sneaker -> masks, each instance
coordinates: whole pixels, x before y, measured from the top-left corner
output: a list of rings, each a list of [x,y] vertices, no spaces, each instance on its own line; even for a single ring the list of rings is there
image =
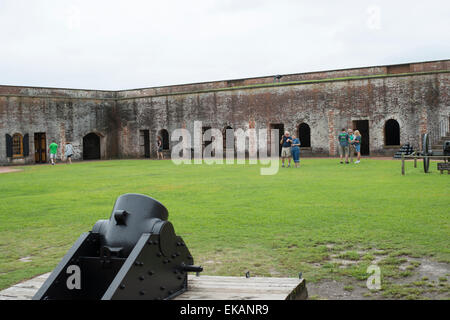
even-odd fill
[[[357,164],[361,162],[359,160],[354,163]]]
[[[349,164],[349,162],[344,162],[347,164]]]
[[[340,163],[341,164],[343,164],[342,160]]]

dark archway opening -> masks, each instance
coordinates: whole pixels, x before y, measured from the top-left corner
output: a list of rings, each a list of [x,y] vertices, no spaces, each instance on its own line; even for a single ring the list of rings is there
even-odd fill
[[[369,125],[369,121],[367,120],[354,120],[353,122],[353,126],[354,130],[356,130],[360,131],[361,137],[361,155],[370,155],[370,138]]]
[[[140,130],[140,136],[139,140],[140,146],[140,156],[141,156],[145,158],[150,158],[150,139],[149,130]]]
[[[227,130],[231,130],[234,129],[230,126],[228,126],[224,128],[223,133],[223,149],[230,149],[234,148],[234,132],[232,139],[230,134],[230,139],[227,140]]]
[[[278,145],[279,149],[279,156],[281,156],[282,147],[279,142],[280,142],[284,134],[284,124],[270,124],[270,129],[273,130],[278,130],[278,138],[275,144]],[[271,150],[271,138],[272,134],[270,131],[270,134],[268,138],[269,145],[268,146],[268,150]]]
[[[163,129],[159,131],[159,136],[161,137],[163,150],[169,150],[170,146],[169,141],[169,134],[167,130],[165,129]]]
[[[311,146],[311,131],[309,125],[305,123],[303,123],[299,125],[298,130],[298,136],[300,140],[301,146],[303,148],[310,148]]]
[[[100,138],[97,134],[93,133],[90,133],[84,137],[83,140],[83,160],[92,160],[101,159],[100,146]]]
[[[400,128],[399,124],[396,120],[392,119],[391,119],[386,122],[385,127],[385,145],[388,146],[399,146],[400,144]]]
[[[209,126],[204,126],[206,127],[202,127],[202,133],[203,145],[203,149],[205,148],[212,143],[212,139],[210,130],[208,133],[206,132],[212,128]]]

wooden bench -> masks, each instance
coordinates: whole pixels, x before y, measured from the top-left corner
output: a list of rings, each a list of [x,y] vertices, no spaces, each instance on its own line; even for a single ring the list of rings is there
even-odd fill
[[[307,291],[304,279],[288,278],[256,277],[247,278],[243,277],[203,276],[202,276],[188,275],[188,291],[176,297],[176,300],[302,300],[307,299]],[[34,295],[42,285],[51,273],[48,273],[15,285],[0,292],[0,300],[31,300]]]
[[[447,173],[450,174],[450,162],[442,162],[437,164],[437,168],[440,172],[442,175],[444,170],[447,170]]]

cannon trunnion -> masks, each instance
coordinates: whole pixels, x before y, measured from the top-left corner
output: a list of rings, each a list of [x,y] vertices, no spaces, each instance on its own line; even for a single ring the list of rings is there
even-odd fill
[[[171,299],[186,291],[188,287],[187,272],[202,272],[202,267],[194,265],[193,258],[181,237],[176,235],[172,224],[168,220],[168,211],[161,203],[154,199],[144,195],[134,194],[124,194],[117,199],[113,210],[110,219],[98,221],[90,232],[82,234],[55,269],[33,298],[35,300],[50,299],[61,300],[65,299],[104,300],[118,299],[123,300],[131,299],[136,300]]]

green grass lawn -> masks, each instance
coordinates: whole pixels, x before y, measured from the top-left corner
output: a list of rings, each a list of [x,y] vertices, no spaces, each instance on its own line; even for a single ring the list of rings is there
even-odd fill
[[[282,169],[274,176],[261,176],[258,165],[175,165],[170,161],[124,160],[36,166],[25,166],[22,172],[0,174],[0,289],[21,281],[52,270],[82,232],[89,231],[97,220],[109,218],[115,199],[123,193],[142,193],[153,197],[162,202],[169,210],[169,219],[174,225],[176,233],[183,237],[197,264],[203,264],[205,275],[242,275],[249,269],[254,276],[296,277],[300,270],[308,281],[351,278],[360,281],[367,279],[366,269],[376,255],[381,253],[385,255],[381,262],[383,275],[387,279],[401,277],[397,266],[403,262],[400,257],[428,257],[436,261],[450,263],[450,206],[450,176],[436,172],[436,164],[432,163],[433,172],[425,175],[421,167],[414,169],[412,163],[408,161],[406,176],[401,176],[400,161],[364,159],[359,165],[340,165],[336,159],[303,159],[301,169]],[[333,254],[356,262],[347,268],[342,268],[331,258]],[[25,257],[31,257],[29,262],[19,261]]]

